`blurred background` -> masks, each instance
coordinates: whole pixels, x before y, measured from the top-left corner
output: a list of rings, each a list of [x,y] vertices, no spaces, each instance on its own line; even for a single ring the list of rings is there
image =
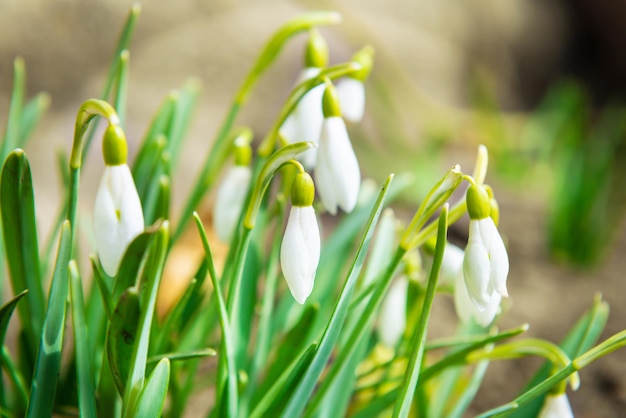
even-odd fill
[[[364,174],[380,181],[389,173],[412,172],[419,182],[402,200],[412,207],[443,172],[457,162],[470,173],[478,143],[487,144],[491,159],[487,182],[493,186],[501,208],[501,228],[510,250],[509,298],[501,327],[530,323],[530,335],[559,342],[580,315],[591,305],[595,292],[601,292],[612,308],[604,338],[626,327],[626,256],[626,232],[623,221],[626,198],[626,56],[621,48],[626,35],[626,4],[604,0],[396,0],[294,1],[158,0],[145,3],[131,44],[129,96],[126,129],[132,158],[157,106],[172,89],[180,88],[192,75],[203,84],[188,142],[182,149],[184,162],[174,176],[173,192],[180,205],[195,178],[232,97],[268,36],[287,19],[304,10],[329,9],[340,11],[345,21],[340,26],[320,30],[329,42],[331,63],[342,62],[367,43],[376,49],[375,67],[368,82],[366,118],[361,125],[349,127]],[[0,127],[4,129],[11,91],[14,58],[19,55],[26,61],[28,93],[49,92],[52,106],[25,149],[32,163],[39,227],[44,236],[50,229],[60,201],[55,154],[70,150],[75,114],[83,100],[99,96],[120,30],[132,2],[119,0],[78,1],[5,0],[0,5]],[[626,410],[626,352],[619,351],[583,370],[581,390],[570,395],[576,417],[618,417]],[[274,67],[262,79],[239,119],[261,136],[271,124],[302,66],[303,36],[290,43]],[[491,365],[486,381],[470,411],[477,414],[514,397],[541,362],[515,361]],[[103,164],[97,152],[92,152],[83,171],[80,205],[89,212]],[[432,336],[450,336],[456,320],[451,297],[441,297],[436,305],[438,325],[429,328]],[[461,245],[466,237],[466,220],[453,228],[451,238]]]

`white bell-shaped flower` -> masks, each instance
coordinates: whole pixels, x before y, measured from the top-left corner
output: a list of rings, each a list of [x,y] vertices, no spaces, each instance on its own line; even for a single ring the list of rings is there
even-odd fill
[[[545,399],[543,406],[539,413],[538,418],[573,418],[574,416],[569,402],[567,397],[565,393],[559,394],[548,394]]]
[[[232,165],[225,174],[224,178],[217,192],[213,216],[213,225],[218,237],[220,241],[228,244],[231,240],[234,232],[239,220],[251,179],[252,174],[251,169],[248,165]]]
[[[319,143],[321,128],[323,120],[322,103],[322,98],[324,91],[324,85],[320,84],[304,94],[294,109],[289,115],[279,130],[282,137],[290,143],[303,142],[310,142]],[[316,77],[327,64],[328,60],[328,47],[326,41],[316,29],[311,29],[305,51],[304,68],[297,81],[296,85]],[[300,155],[299,159],[307,169],[315,168],[317,149],[313,147]]]
[[[406,326],[406,311],[408,287],[409,284],[406,276],[402,275],[395,280],[391,285],[382,303],[377,325],[377,335],[381,342],[388,347],[395,348],[404,333]]]
[[[347,120],[354,123],[362,121],[365,107],[365,88],[363,83],[361,80],[350,77],[345,77],[338,82],[336,86],[343,117]]]
[[[465,283],[462,268],[457,273],[454,289],[454,296],[455,308],[458,316],[462,322],[467,323],[473,318],[475,322],[484,327],[489,326],[493,321],[500,310],[500,305],[502,297],[498,292],[492,292],[485,308],[481,310],[473,302],[470,297]]]
[[[320,197],[325,208],[332,214],[336,214],[338,207],[347,212],[351,212],[356,204],[359,193],[360,183],[360,168],[349,138],[345,124],[341,116],[336,92],[333,86],[329,85],[325,91],[323,100],[325,117],[322,127],[315,174],[315,178]]]
[[[491,210],[490,199],[484,188],[473,184],[468,190],[466,199],[470,218],[468,243],[465,253],[463,265],[464,280],[471,300],[481,311],[488,308],[495,292],[503,297],[507,297],[506,281],[509,269],[509,264],[507,252],[501,237],[493,220],[489,215]]]
[[[320,234],[316,216],[312,205],[314,194],[314,188],[312,178],[306,173],[299,173],[294,180],[292,188],[292,206],[281,246],[281,255],[280,259],[282,271],[292,296],[298,303],[303,304],[312,292],[320,256]]]
[[[99,258],[104,271],[110,276],[116,276],[123,255],[131,241],[144,231],[144,220],[141,203],[138,194],[131,172],[126,162],[126,142],[122,129],[114,125],[108,127],[103,140],[103,152],[106,166],[96,195],[93,219],[94,225],[94,232]]]

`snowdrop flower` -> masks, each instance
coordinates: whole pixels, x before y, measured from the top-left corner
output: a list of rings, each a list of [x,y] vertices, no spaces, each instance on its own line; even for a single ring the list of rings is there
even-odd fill
[[[508,257],[505,246],[493,220],[490,216],[491,208],[491,199],[484,187],[474,184],[468,188],[466,199],[470,219],[468,244],[465,253],[463,265],[464,280],[471,300],[480,312],[489,308],[493,302],[494,292],[503,297],[507,297],[506,281],[509,269]]]
[[[312,206],[314,195],[314,187],[312,178],[305,172],[300,172],[294,179],[291,196],[292,206],[281,246],[281,267],[288,286],[293,297],[299,304],[303,304],[311,293],[313,289],[316,271],[319,262],[320,252],[320,235],[315,212]]]
[[[398,344],[406,328],[406,310],[408,287],[408,278],[402,275],[392,283],[385,298],[382,303],[377,329],[378,337],[382,343],[388,347],[393,348]]]
[[[538,418],[573,418],[574,416],[567,397],[565,393],[558,394],[548,394],[545,399],[543,406],[539,413]]]
[[[213,225],[219,240],[228,244],[231,240],[239,219],[245,201],[252,175],[252,172],[249,164],[251,157],[251,151],[249,143],[243,144],[235,144],[235,164],[229,168],[217,192],[213,220]]]
[[[481,310],[476,305],[471,299],[464,281],[463,269],[460,269],[457,273],[454,288],[454,302],[457,315],[462,322],[467,323],[473,318],[476,323],[484,327],[489,326],[493,321],[500,310],[500,305],[502,297],[498,292],[492,292],[485,308]]]
[[[346,212],[351,212],[356,204],[359,192],[360,182],[360,168],[349,138],[345,124],[342,118],[336,90],[330,83],[324,92],[323,101],[324,119],[318,152],[315,174],[315,178],[321,200],[325,208],[332,214],[336,214],[338,206]]]
[[[123,255],[131,241],[137,236],[144,231],[144,219],[140,200],[129,168],[126,163],[127,157],[127,146],[124,133],[118,125],[109,125],[105,132],[103,140],[103,153],[105,164],[105,170],[96,195],[93,219],[94,225],[94,232],[99,258],[104,271],[110,276],[116,276]]]
[[[340,80],[336,86],[343,115],[345,119],[351,122],[360,122],[364,114],[365,102],[365,91],[364,82],[371,71],[373,59],[373,49],[370,47],[365,47],[354,55],[352,60],[362,65],[362,70]]]
[[[280,134],[290,143],[301,142],[319,142],[320,134],[323,120],[322,103],[322,98],[324,91],[324,85],[320,84],[307,92],[300,100],[293,111],[287,118],[279,130]],[[305,67],[297,81],[296,85],[316,77],[327,64],[328,58],[328,48],[326,42],[317,30],[312,30],[307,45],[305,56]],[[317,151],[315,147],[301,154],[300,158],[304,166],[309,170],[315,166]]]

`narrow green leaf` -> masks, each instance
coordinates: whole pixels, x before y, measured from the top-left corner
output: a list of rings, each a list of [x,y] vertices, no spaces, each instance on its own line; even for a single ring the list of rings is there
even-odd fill
[[[133,352],[136,343],[140,312],[139,295],[137,289],[133,287],[129,287],[121,295],[110,319],[106,342],[107,342],[107,350],[108,362],[117,387],[120,393],[123,395],[131,367]]]
[[[322,337],[318,348],[310,365],[299,382],[284,411],[284,416],[299,416],[305,408],[318,380],[321,375],[326,364],[330,357],[331,351],[338,339],[348,310],[349,304],[357,279],[362,267],[373,232],[381,212],[388,189],[394,175],[390,175],[384,185],[373,208],[370,218],[366,225],[364,233],[349,273],[332,315]]]
[[[201,358],[215,356],[217,355],[217,351],[211,348],[206,348],[206,349],[189,352],[183,352],[167,353],[161,354],[148,358],[147,361],[148,364],[155,363],[159,362],[164,359],[168,359],[170,362],[175,361],[181,361]]]
[[[19,396],[16,400],[16,404],[13,407],[13,412],[23,413],[26,409],[28,401],[28,390],[23,376],[19,371],[9,353],[4,345],[0,345],[0,364],[5,370],[7,376]]]
[[[127,99],[130,53],[128,49],[123,49],[119,54],[115,61],[117,62],[116,89],[114,92],[114,99],[113,101],[114,107],[118,115],[120,122],[120,124],[123,128],[125,119]]]
[[[263,396],[255,406],[250,414],[250,418],[257,418],[268,416],[279,416],[280,413],[286,402],[295,388],[295,385],[301,378],[313,359],[317,347],[317,343],[311,343],[305,351],[290,364],[286,367],[282,363],[282,373],[275,379],[270,380],[271,386],[265,391],[263,391]]]
[[[34,194],[29,162],[23,150],[15,150],[9,154],[4,163],[0,181],[0,199],[5,251],[11,278],[12,289],[15,294],[20,293],[25,289],[29,290],[25,302],[17,307],[22,326],[25,331],[30,350],[34,352],[37,345],[44,318],[44,311],[46,306],[40,273],[37,233],[35,217]]]
[[[10,151],[18,146],[20,135],[20,126],[21,116],[25,93],[25,68],[24,61],[20,56],[14,59],[14,70],[13,87],[6,129],[4,137],[1,146],[0,161],[3,161]]]
[[[190,122],[196,106],[201,87],[201,81],[196,78],[190,78],[182,88],[171,118],[167,134],[168,140],[168,148],[172,166],[176,167],[182,143],[189,128]]]
[[[226,305],[217,276],[214,265],[212,254],[206,233],[198,214],[194,212],[194,219],[198,228],[202,242],[206,257],[209,274],[214,290],[217,302],[220,326],[222,333],[220,363],[218,376],[216,400],[225,399],[227,403],[226,408],[226,415],[230,417],[237,417],[238,405],[237,370],[235,362],[235,353],[232,341],[231,330]],[[219,403],[216,407],[220,410],[225,411]],[[224,367],[226,370],[226,376],[222,375]]]
[[[437,239],[435,252],[422,308],[415,333],[409,358],[409,363],[394,408],[393,417],[400,417],[404,418],[408,417],[416,388],[420,374],[427,332],[427,328],[440,270],[447,240],[448,218],[448,211],[449,207],[446,203],[442,209],[439,218]]]
[[[137,278],[141,270],[142,262],[150,249],[150,245],[157,231],[154,229],[147,229],[133,240],[128,247],[125,252],[121,262],[118,274],[115,279],[111,300],[116,305],[117,301],[122,293],[131,286],[135,286],[138,282]]]
[[[96,397],[94,377],[91,357],[93,353],[90,348],[84,306],[82,283],[75,260],[72,260],[69,264],[70,280],[70,297],[72,313],[74,342],[74,347],[76,354],[76,365],[78,396],[79,416],[85,418],[96,417],[96,405],[95,401]]]
[[[31,386],[30,398],[26,416],[30,418],[35,418],[51,416],[60,367],[66,316],[66,303],[68,295],[69,279],[68,266],[71,254],[71,229],[69,221],[65,221],[62,227],[60,240],[54,272],[52,279],[45,318]]]
[[[137,338],[134,347],[130,372],[124,395],[124,417],[131,417],[130,413],[135,410],[139,394],[144,386],[145,373],[150,333],[155,308],[157,293],[160,282],[168,248],[168,232],[169,224],[166,220],[157,230],[150,246],[150,251],[145,263],[145,268],[138,284],[140,303],[140,313]]]
[[[25,105],[22,110],[20,123],[19,134],[20,135],[16,146],[20,148],[24,148],[34,129],[49,107],[50,105],[50,95],[44,92],[38,94]]]
[[[4,340],[9,321],[15,308],[20,300],[29,292],[25,289],[5,304],[0,308],[0,348],[4,344]]]
[[[148,378],[139,398],[136,411],[131,416],[134,418],[152,418],[161,416],[168,388],[170,373],[170,364],[168,359],[164,357],[157,365]]]

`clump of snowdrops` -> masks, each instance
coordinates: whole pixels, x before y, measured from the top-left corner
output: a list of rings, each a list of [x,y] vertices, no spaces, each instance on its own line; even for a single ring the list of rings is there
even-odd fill
[[[127,139],[123,127],[129,59],[128,45],[140,9],[134,6],[125,25],[101,99],[87,99],[77,111],[73,144],[63,166],[65,197],[53,237],[41,246],[35,219],[33,183],[24,144],[49,103],[45,94],[26,101],[24,90],[24,62],[15,60],[15,82],[2,151],[3,166],[0,181],[3,247],[12,293],[4,295],[0,316],[1,367],[0,414],[6,416],[156,417],[199,413],[187,409],[191,397],[200,393],[210,416],[245,417],[348,416],[461,416],[473,399],[490,362],[530,355],[545,357],[546,363],[519,396],[480,416],[571,416],[565,384],[577,389],[579,369],[626,343],[625,332],[595,345],[607,319],[608,306],[598,298],[561,344],[521,336],[528,325],[501,331],[496,324],[505,297],[510,258],[497,228],[499,213],[495,191],[485,183],[488,165],[487,148],[479,147],[474,168],[468,173],[456,165],[441,174],[408,223],[395,217],[388,205],[409,182],[392,174],[378,187],[364,186],[358,160],[350,141],[350,128],[363,117],[367,80],[374,63],[374,50],[368,46],[356,52],[349,62],[329,65],[328,45],[316,28],[341,22],[338,13],[308,12],[285,23],[267,42],[234,98],[175,225],[170,222],[170,184],[198,91],[193,81],[163,100],[132,161],[128,160]],[[284,45],[295,36],[308,36],[302,71],[268,133],[257,139],[238,117],[261,74],[269,69]],[[182,295],[162,319],[154,311],[164,266],[172,248],[188,228],[196,228],[205,252]],[[99,147],[105,166],[94,204],[92,224],[83,233],[94,237],[94,247],[78,246],[77,204],[82,163],[93,142],[98,122],[106,125]],[[443,340],[427,339],[430,314],[437,293],[453,294],[459,320],[457,333]],[[447,243],[447,227],[468,214],[469,239],[465,250]],[[230,248],[220,271],[216,269],[206,225]],[[195,211],[214,187],[213,224],[206,224]],[[320,234],[320,214],[339,217],[337,226]],[[91,253],[89,265],[78,265],[79,253]],[[11,341],[5,340],[9,322],[16,328]]]

